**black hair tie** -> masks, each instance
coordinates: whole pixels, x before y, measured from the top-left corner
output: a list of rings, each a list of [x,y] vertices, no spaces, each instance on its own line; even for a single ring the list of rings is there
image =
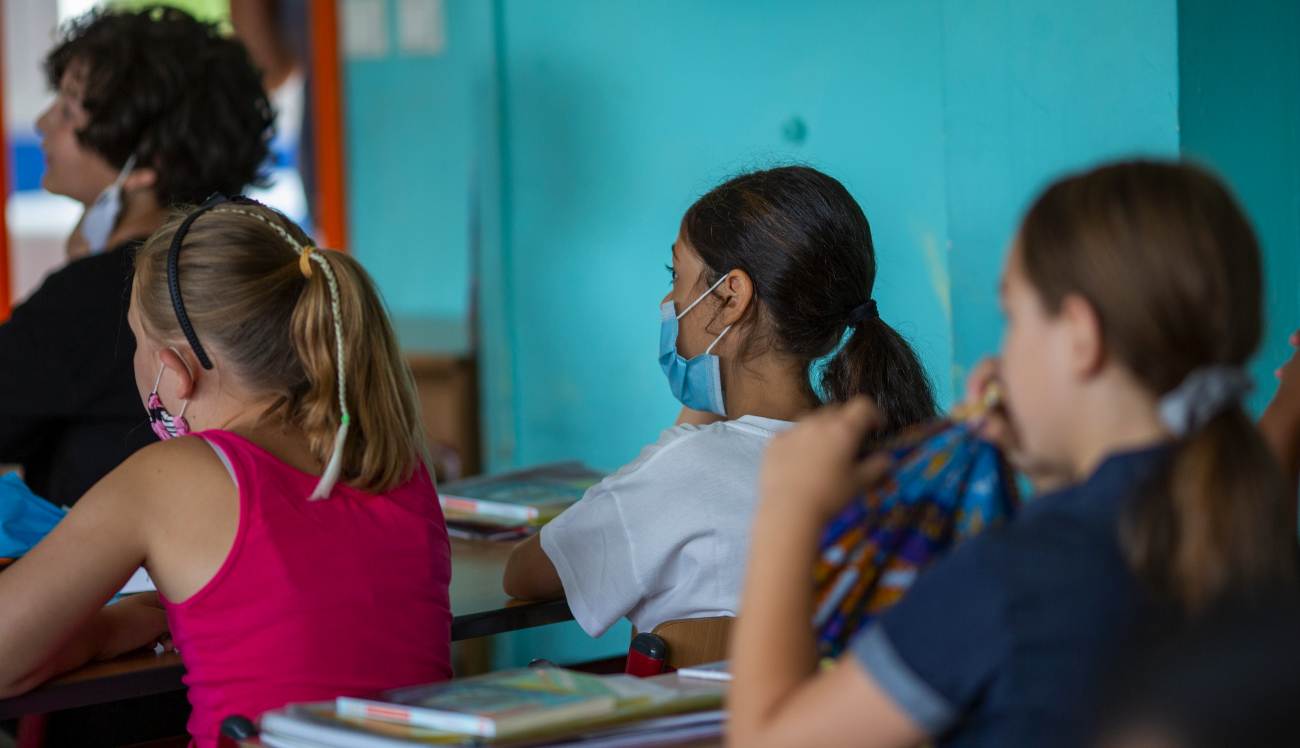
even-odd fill
[[[879,318],[878,307],[874,300],[870,299],[852,310],[848,316],[848,323],[852,326],[856,326],[868,321],[873,321]]]
[[[198,339],[184,306],[179,284],[178,259],[184,238],[193,224],[202,214],[219,205],[229,202],[253,202],[241,196],[229,198],[220,193],[214,193],[184,219],[173,236],[169,250],[167,263],[168,285],[172,304],[180,327],[196,357],[204,369],[211,370],[214,366]]]

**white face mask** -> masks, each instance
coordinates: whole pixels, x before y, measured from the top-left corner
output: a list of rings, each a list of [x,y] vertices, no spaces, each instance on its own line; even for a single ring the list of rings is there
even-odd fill
[[[122,185],[134,166],[136,156],[132,155],[128,159],[112,184],[103,190],[95,201],[87,210],[82,220],[80,231],[87,242],[91,253],[96,254],[106,251],[109,238],[117,223],[122,203]]]

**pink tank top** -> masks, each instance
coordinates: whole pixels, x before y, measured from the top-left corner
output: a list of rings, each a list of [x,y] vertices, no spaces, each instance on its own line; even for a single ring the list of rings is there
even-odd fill
[[[325,700],[450,678],[450,551],[447,531],[432,480],[423,466],[403,485],[385,495],[368,494],[339,484],[327,500],[308,501],[318,477],[293,469],[250,441],[224,430],[198,434],[225,455],[238,485],[240,512],[236,538],[227,559],[210,582],[182,604],[163,599],[174,640],[188,671],[184,679],[193,710],[187,727],[198,748],[216,747],[221,720],[236,714],[252,718],[290,702]]]

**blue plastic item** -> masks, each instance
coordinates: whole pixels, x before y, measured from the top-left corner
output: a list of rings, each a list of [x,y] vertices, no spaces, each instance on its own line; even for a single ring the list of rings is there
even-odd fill
[[[67,513],[66,509],[58,507],[34,494],[15,472],[0,476],[0,558],[19,558],[43,539]]]

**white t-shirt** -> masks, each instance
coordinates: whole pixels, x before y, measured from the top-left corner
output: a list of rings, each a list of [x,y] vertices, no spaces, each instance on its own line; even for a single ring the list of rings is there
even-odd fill
[[[640,631],[647,632],[667,620],[735,615],[747,558],[751,522],[757,500],[757,477],[763,452],[770,438],[791,423],[746,415],[738,419],[705,426],[681,425],[665,431],[656,443],[644,449],[637,459],[590,489],[582,499],[542,528],[540,543],[558,573],[576,621],[590,636],[598,636],[626,615]]]

